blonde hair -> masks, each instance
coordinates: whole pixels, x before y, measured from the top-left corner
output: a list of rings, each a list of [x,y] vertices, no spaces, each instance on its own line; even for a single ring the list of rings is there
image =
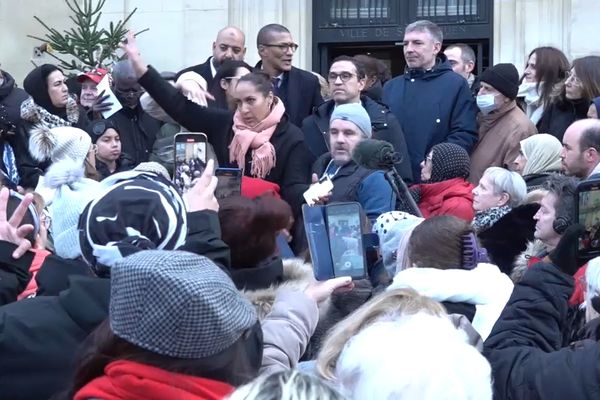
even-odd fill
[[[385,317],[396,317],[415,314],[421,311],[429,314],[438,316],[447,315],[442,305],[434,300],[420,295],[412,289],[395,289],[383,293],[373,298],[337,324],[331,329],[324,340],[317,358],[316,368],[318,375],[328,380],[333,380],[335,376],[334,372],[339,357],[344,347],[348,341],[362,330],[376,321]]]
[[[398,246],[396,253],[396,266],[395,275],[402,271],[413,266],[411,261],[408,255],[408,248],[411,236],[416,227],[424,220],[421,219],[412,226],[405,230],[405,231],[401,238],[399,239]]]
[[[320,379],[314,376],[302,373],[295,370],[286,370],[270,374],[261,375],[251,382],[245,385],[240,387],[228,397],[228,400],[344,400],[343,396]]]

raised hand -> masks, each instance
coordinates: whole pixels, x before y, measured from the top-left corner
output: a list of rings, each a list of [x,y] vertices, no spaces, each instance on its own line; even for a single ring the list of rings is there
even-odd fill
[[[137,41],[135,37],[134,32],[130,30],[127,34],[125,39],[119,46],[126,54],[128,59],[130,60],[138,78],[142,76],[148,70],[147,66],[141,58],[141,54],[137,45]]]
[[[15,244],[18,248],[12,253],[13,258],[18,259],[27,251],[31,248],[32,244],[26,237],[35,228],[30,224],[20,225],[33,199],[33,194],[26,194],[23,199],[10,217],[7,216],[7,206],[10,193],[9,188],[2,188],[0,191],[0,240],[6,241]]]

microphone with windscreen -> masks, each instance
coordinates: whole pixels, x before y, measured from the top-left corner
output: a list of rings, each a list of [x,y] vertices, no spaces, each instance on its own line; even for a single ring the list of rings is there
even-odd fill
[[[399,153],[395,151],[393,145],[386,141],[374,139],[364,139],[357,144],[352,154],[352,159],[360,166],[369,169],[383,170],[388,181],[397,197],[405,200],[404,203],[409,205],[411,214],[421,217],[423,217],[418,207],[410,193],[408,188],[397,172],[395,165],[401,161],[402,157]]]

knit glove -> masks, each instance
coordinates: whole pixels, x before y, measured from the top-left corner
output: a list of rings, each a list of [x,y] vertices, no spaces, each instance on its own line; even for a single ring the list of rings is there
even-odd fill
[[[103,90],[97,97],[93,104],[92,103],[91,110],[95,113],[100,113],[108,111],[112,107],[113,103],[111,102],[107,102],[108,97],[109,99],[109,94],[104,94]]]

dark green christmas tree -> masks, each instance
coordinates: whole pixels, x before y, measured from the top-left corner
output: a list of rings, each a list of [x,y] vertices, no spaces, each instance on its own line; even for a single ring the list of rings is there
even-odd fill
[[[117,55],[120,42],[124,40],[128,30],[125,26],[137,9],[133,9],[124,20],[114,23],[110,21],[108,29],[99,28],[98,24],[102,15],[102,8],[107,0],[84,0],[82,6],[78,4],[77,0],[65,0],[65,2],[74,15],[68,16],[76,26],[62,32],[49,26],[37,16],[33,16],[48,32],[44,38],[28,35],[32,38],[44,42],[35,49],[41,53],[46,53],[57,60],[60,67],[68,71],[86,71],[99,67],[107,67],[121,58]],[[74,59],[67,61],[53,53],[69,55]],[[149,30],[145,29],[136,34]]]

